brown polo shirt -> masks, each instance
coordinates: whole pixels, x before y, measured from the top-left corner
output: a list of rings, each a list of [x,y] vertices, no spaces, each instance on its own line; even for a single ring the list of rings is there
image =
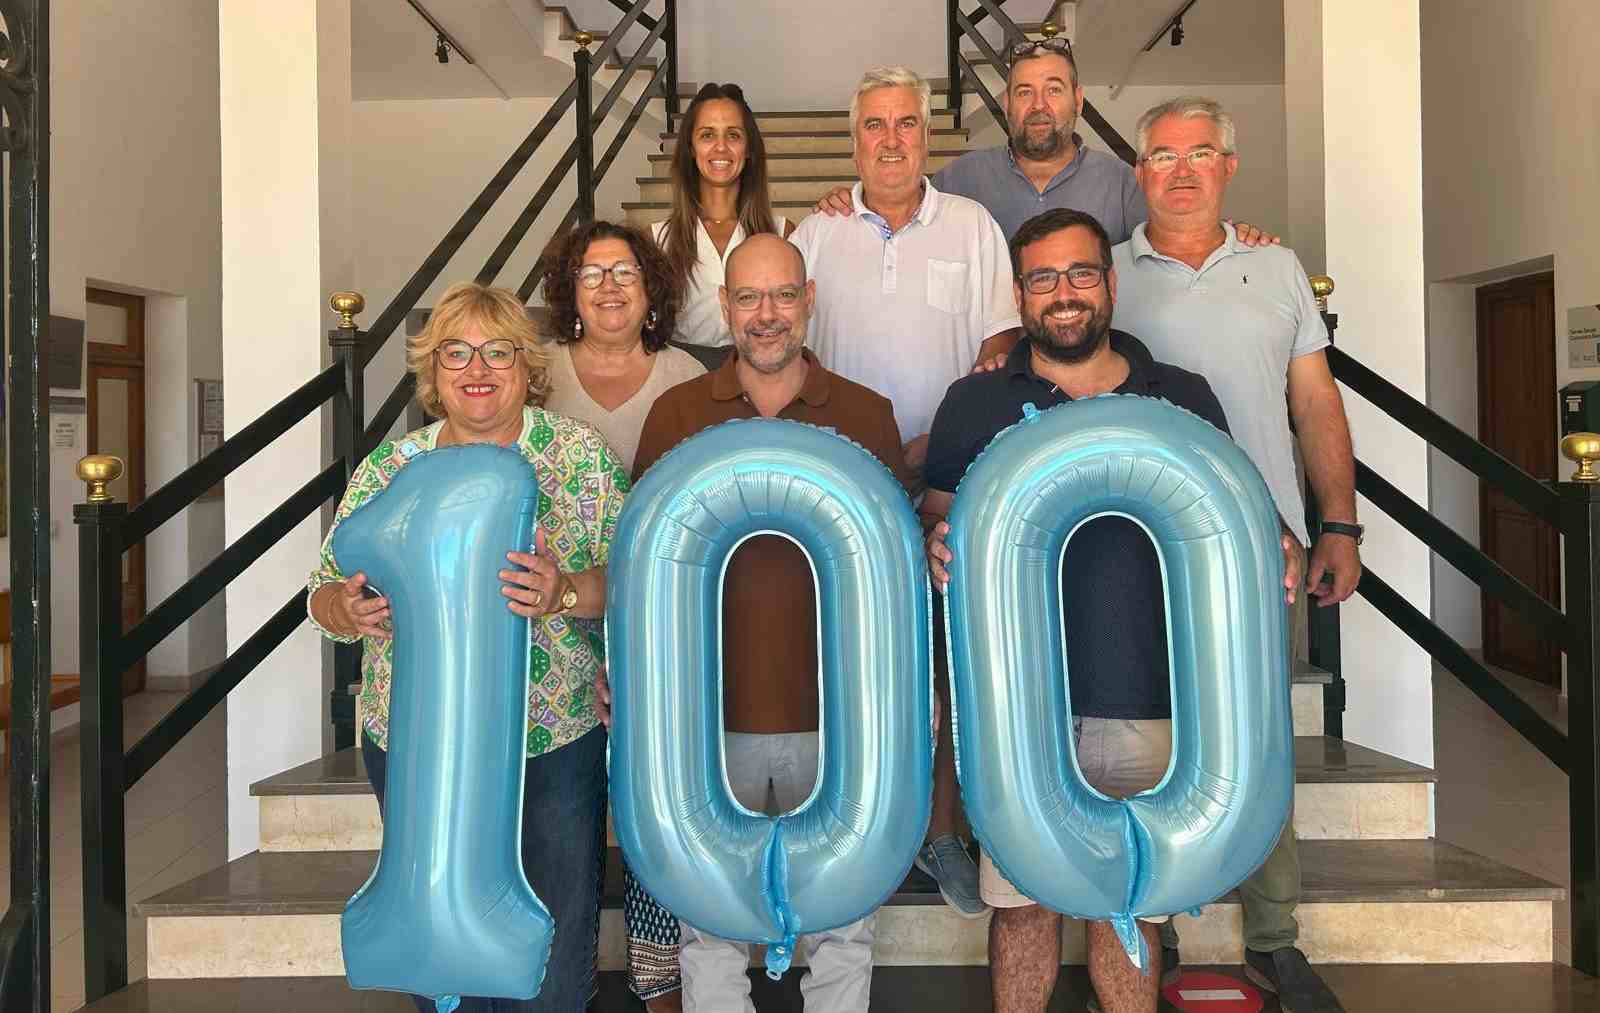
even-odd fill
[[[815,585],[805,555],[790,541],[773,535],[749,539],[736,551],[727,568],[723,596],[724,727],[731,732],[770,734],[817,731],[819,723]],[[797,397],[777,414],[781,418],[831,428],[875,454],[905,485],[907,474],[891,402],[871,390],[825,370],[809,350],[802,351],[809,372]],[[731,356],[721,368],[672,388],[656,400],[645,421],[634,465],[634,481],[680,441],[720,422],[760,417],[739,381],[736,356]]]

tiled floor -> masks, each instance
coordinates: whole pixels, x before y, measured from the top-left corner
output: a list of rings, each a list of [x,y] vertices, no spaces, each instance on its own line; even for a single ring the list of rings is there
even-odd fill
[[[126,797],[127,875],[130,903],[175,886],[226,862],[226,720],[224,708],[218,708],[137,784]],[[50,856],[53,1013],[76,1010],[83,1002],[82,882],[79,795],[79,738],[74,727],[54,737],[51,754],[51,837]],[[128,699],[125,711],[127,740],[130,746],[182,698],[179,693],[143,693]],[[143,978],[145,968],[145,931],[143,920],[129,917],[129,978]],[[9,782],[0,783],[0,841],[9,838]],[[9,878],[0,878],[0,908],[9,905]]]
[[[1434,676],[1436,789],[1436,837],[1570,889],[1568,778],[1450,674],[1436,667]],[[1558,705],[1557,691],[1507,673],[1500,673],[1503,680],[1563,731],[1566,727],[1566,713]],[[1556,902],[1554,913],[1555,960],[1571,963],[1570,915],[1567,902]]]
[[[1567,781],[1556,769],[1450,675],[1435,673],[1435,710],[1438,837],[1564,886],[1568,882]],[[129,897],[140,900],[223,864],[226,858],[225,717],[220,708],[134,788],[127,800]],[[69,1013],[81,1004],[83,991],[78,739],[72,730],[56,738],[52,751],[52,976],[55,1013]],[[144,693],[127,701],[128,741],[135,741],[179,700],[178,693]],[[1507,680],[1562,728],[1566,717],[1557,710],[1555,693],[1509,676]],[[144,974],[144,925],[130,917],[130,976],[135,980]],[[1557,960],[1571,961],[1566,906],[1559,904],[1555,920]],[[8,785],[0,784],[0,835],[8,834]],[[0,878],[0,907],[9,902],[7,881]]]

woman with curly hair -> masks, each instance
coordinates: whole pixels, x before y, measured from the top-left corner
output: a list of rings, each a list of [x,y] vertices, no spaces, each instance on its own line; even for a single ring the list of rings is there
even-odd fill
[[[677,277],[660,248],[642,233],[623,225],[598,220],[553,239],[541,258],[542,282],[555,340],[549,369],[553,389],[546,402],[550,409],[593,425],[630,470],[646,417],[657,397],[676,385],[706,372],[691,354],[668,344],[682,303]],[[681,1012],[678,920],[647,895],[630,871],[625,871],[625,912],[628,929],[629,985],[651,1013]]]
[[[664,250],[685,299],[675,334],[678,341],[695,349],[718,349],[713,362],[718,365],[733,341],[722,315],[717,291],[724,281],[726,260],[732,249],[749,236],[765,232],[787,237],[795,227],[784,218],[773,214],[768,187],[767,152],[756,120],[738,84],[703,85],[686,111],[671,164],[673,208],[669,218],[652,226],[654,237]]]
[[[554,238],[542,256],[544,297],[550,312],[554,341],[549,368],[552,391],[545,405],[552,411],[585,421],[599,430],[626,468],[630,470],[644,420],[658,395],[706,371],[693,356],[666,343],[676,325],[682,293],[671,266],[657,245],[632,227],[597,220]]]

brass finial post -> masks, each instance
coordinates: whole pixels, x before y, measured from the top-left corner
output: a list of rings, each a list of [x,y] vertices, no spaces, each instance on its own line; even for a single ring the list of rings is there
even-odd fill
[[[115,481],[122,476],[124,469],[124,462],[119,458],[109,455],[89,455],[79,460],[76,467],[76,475],[88,485],[86,503],[99,504],[113,502],[113,497],[107,489],[108,484]]]
[[[1335,289],[1335,284],[1332,278],[1326,275],[1316,275],[1309,279],[1313,293],[1320,311],[1324,313],[1328,312],[1328,299]]]
[[[594,40],[593,34],[586,30],[578,30],[574,36],[574,40],[579,47],[586,51],[592,44]]]
[[[340,317],[338,327],[342,330],[357,330],[357,325],[354,317],[364,311],[365,304],[364,296],[360,292],[346,291],[337,291],[330,296],[329,305]]]
[[[1567,435],[1561,440],[1560,449],[1563,455],[1578,465],[1577,470],[1571,481],[1589,483],[1600,481],[1600,474],[1594,470],[1593,465],[1596,460],[1600,460],[1600,434],[1584,432],[1576,432]]]
[[[1040,28],[1040,33],[1046,40],[1055,38],[1060,32],[1060,28],[1054,21],[1045,21]]]

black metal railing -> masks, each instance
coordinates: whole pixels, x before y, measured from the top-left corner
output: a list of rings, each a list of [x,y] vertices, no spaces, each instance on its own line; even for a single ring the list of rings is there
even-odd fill
[[[969,15],[960,10],[960,0],[947,0],[947,55],[949,79],[948,103],[956,128],[961,126],[964,96],[968,90],[979,97],[996,122],[1004,127],[1006,123],[1004,106],[989,88],[974,64],[962,50],[963,41],[972,41],[981,55],[978,64],[992,66],[1003,80],[1008,72],[1005,50],[1017,43],[1029,41],[1028,34],[1000,8],[1007,0],[978,0],[979,7]],[[1082,117],[1113,153],[1131,166],[1137,162],[1136,152],[1087,98],[1083,103]],[[981,23],[992,17],[1002,30],[1003,39],[1000,50],[996,50],[978,28]],[[1057,25],[1047,21],[1042,27],[1042,33],[1047,39],[1056,37]]]
[[[410,375],[396,384],[370,419],[366,416],[365,369],[452,262],[495,204],[572,111],[574,137],[475,277],[493,284],[568,178],[577,195],[556,231],[594,215],[594,193],[652,99],[664,98],[669,125],[676,112],[676,0],[665,0],[659,18],[644,13],[651,0],[612,1],[626,12],[603,45],[591,56],[589,33],[580,33],[574,78],[365,332],[354,323],[365,302],[356,293],[336,293],[331,303],[342,319],[329,334],[331,365],[133,509],[96,491],[74,510],[80,538],[82,699],[82,842],[86,1000],[92,1002],[127,983],[125,794],[306,620],[306,592],[301,588],[129,750],[123,750],[122,675],[220,593],[298,524],[337,497],[355,468],[394,426],[414,393]],[[333,460],[127,631],[122,630],[122,566],[125,553],[304,419],[330,411]],[[15,851],[45,820],[41,797],[27,819],[13,818],[13,898],[39,897],[8,914],[6,939],[34,937],[49,907],[43,854],[19,864]],[[359,680],[359,646],[339,645],[334,650],[334,685],[328,702],[336,749],[355,745],[353,685]],[[654,71],[598,163],[593,156],[597,134],[659,44]],[[610,66],[619,73],[597,107],[591,103],[594,75],[615,56],[626,32],[636,24],[649,32],[630,58]],[[18,945],[7,949],[6,982],[43,956],[48,969],[48,952]],[[36,738],[13,735],[13,751],[26,744],[16,770],[31,770],[47,755]],[[13,542],[13,587],[28,587],[15,573],[30,557]],[[17,635],[18,670],[24,672],[24,644],[47,643]],[[13,403],[20,405],[17,384],[29,374],[12,366]],[[13,475],[32,475],[38,470],[17,470],[19,440],[13,435]],[[81,468],[105,478],[111,458]],[[20,594],[15,612],[20,622],[31,613]],[[536,273],[523,285],[523,299],[531,295]],[[21,679],[34,692],[49,682]],[[19,868],[32,885],[18,885]]]
[[[7,168],[7,409],[13,674],[8,742],[10,766],[10,903],[0,923],[0,1008],[9,1013],[48,1013],[52,999],[49,881],[50,715],[50,496],[45,341],[49,307],[50,0],[3,0],[0,4],[0,105],[5,112],[0,144]]]
[[[1564,548],[1564,608],[1556,607],[1358,458],[1354,485],[1363,497],[1480,588],[1485,595],[1516,613],[1566,656],[1569,709],[1568,731],[1564,734],[1428,616],[1396,590],[1367,561],[1356,592],[1456,678],[1569,777],[1572,954],[1574,967],[1590,975],[1600,974],[1600,749],[1596,686],[1600,676],[1600,617],[1593,608],[1600,584],[1600,482],[1543,482],[1464,432],[1338,347],[1329,347],[1326,357],[1335,379],[1560,534]],[[1310,608],[1311,662],[1339,674],[1339,607]],[[1342,734],[1342,724],[1330,708],[1327,734]],[[1338,679],[1337,700],[1342,710],[1345,689]],[[1329,315],[1331,336],[1338,321]],[[1314,526],[1315,507],[1307,509]]]

